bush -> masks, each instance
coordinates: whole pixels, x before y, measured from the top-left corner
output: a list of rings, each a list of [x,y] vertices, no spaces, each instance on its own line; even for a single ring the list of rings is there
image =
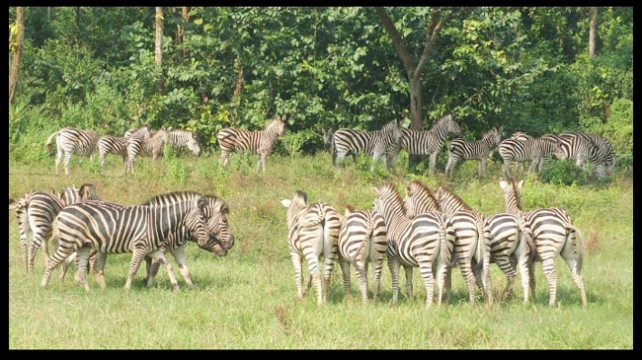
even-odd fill
[[[576,166],[574,161],[568,160],[561,161],[550,161],[538,175],[542,182],[560,185],[572,185],[577,180],[579,175],[582,170]]]

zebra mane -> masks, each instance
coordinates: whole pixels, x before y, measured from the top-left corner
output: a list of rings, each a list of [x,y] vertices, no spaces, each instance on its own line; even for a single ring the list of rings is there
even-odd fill
[[[437,190],[437,192],[441,194],[440,199],[440,200],[446,197],[448,197],[454,199],[457,203],[459,205],[467,210],[472,210],[472,209],[463,199],[453,192],[449,191],[446,187],[440,186]]]
[[[394,199],[401,209],[403,214],[406,214],[407,212],[404,202],[399,193],[396,187],[393,183],[389,181],[385,181],[377,187],[377,188],[381,194],[390,194]]]
[[[426,194],[433,202],[433,203],[437,205],[438,208],[440,208],[438,200],[435,198],[432,192],[428,187],[428,186],[418,180],[413,180],[408,184],[407,191],[408,191],[414,188],[419,190]]]
[[[101,200],[97,195],[95,185],[91,183],[83,183],[78,190],[79,196],[80,194],[81,199],[86,200]]]
[[[297,190],[294,195],[292,203],[298,203],[304,206],[307,204],[307,195],[304,191],[298,190]]]
[[[190,200],[197,196],[202,198],[203,194],[193,191],[174,191],[172,192],[164,193],[154,196],[140,205],[150,206],[149,205],[157,204],[172,203]]]
[[[452,116],[452,114],[447,114],[443,116],[434,123],[431,129],[431,130],[436,128],[445,126],[447,123],[453,121]]]
[[[219,208],[221,213],[229,214],[230,211],[229,206],[226,201],[221,198],[214,195],[207,195],[207,194],[203,196],[209,207],[217,208],[216,204],[220,204],[218,208],[218,210]]]

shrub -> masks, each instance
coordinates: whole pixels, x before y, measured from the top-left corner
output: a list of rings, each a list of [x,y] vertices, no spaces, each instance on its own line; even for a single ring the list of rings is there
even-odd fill
[[[582,170],[575,165],[574,161],[568,160],[561,161],[550,161],[539,174],[541,181],[545,183],[569,185],[573,184],[577,180],[579,175]]]

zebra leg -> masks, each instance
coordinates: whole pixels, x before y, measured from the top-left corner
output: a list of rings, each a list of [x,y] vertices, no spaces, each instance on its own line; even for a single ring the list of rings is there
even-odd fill
[[[521,280],[523,291],[523,302],[526,304],[529,300],[529,294],[530,276],[531,278],[530,269],[530,261],[531,263],[530,256],[522,253],[519,257],[518,266],[520,269]]]
[[[338,252],[338,249],[336,244],[332,245],[330,251],[325,253],[327,254],[324,257],[324,270],[322,282],[323,297],[323,301],[326,301],[329,291],[331,276],[334,266],[335,261],[335,257]]]
[[[471,267],[471,259],[463,257],[460,257],[459,262],[461,273],[467,285],[469,297],[469,301],[472,306],[475,302],[475,277],[473,274]]]
[[[324,299],[324,291],[320,272],[319,267],[318,260],[315,253],[310,249],[306,252],[304,251],[305,256],[308,263],[309,271],[316,288],[317,296],[317,304],[319,305],[323,303]]]
[[[131,261],[125,286],[123,287],[127,290],[131,289],[131,284],[145,255],[145,249],[137,248],[133,252]]]
[[[87,279],[87,266],[89,255],[91,248],[89,245],[84,245],[79,249],[77,251],[77,261],[78,267],[77,267],[75,276],[77,283],[81,284],[86,292],[90,292],[90,288]]]
[[[27,216],[26,209],[24,209],[18,213],[18,220],[20,232],[20,241],[23,252],[23,257],[26,271],[29,272],[29,267],[30,249],[28,241],[28,237],[30,229],[30,227],[26,219]]]
[[[294,267],[297,299],[303,299],[302,284],[302,259],[300,255],[295,252],[290,252],[291,258]]]
[[[69,256],[74,252],[73,247],[69,246],[63,246],[59,242],[59,245],[56,250],[52,257],[51,256],[45,267],[45,271],[43,277],[41,281],[41,286],[46,287],[54,269]]]
[[[145,284],[148,288],[152,287],[153,283],[154,280],[160,268],[160,263],[156,261],[153,260],[151,256],[147,256],[145,257],[146,267],[147,276],[145,279]]]
[[[388,256],[388,264],[392,279],[392,304],[396,304],[398,299],[399,285],[399,271],[400,265],[398,261],[395,256]]]
[[[264,175],[265,174],[266,166],[266,162],[268,154],[266,151],[265,153],[261,153],[260,158],[260,167],[262,167],[262,171]]]
[[[362,303],[367,304],[368,299],[367,292],[367,266],[363,260],[356,260],[354,266],[355,264],[355,271],[357,278],[359,282],[359,286],[361,295]]]
[[[542,267],[544,272],[546,276],[549,287],[549,306],[554,306],[556,301],[556,289],[557,281],[553,258],[549,258],[545,259],[542,259]]]
[[[373,153],[373,157],[371,165],[371,172],[374,172],[374,168],[377,161],[378,162],[382,154],[376,151],[374,152]]]
[[[93,270],[96,281],[103,290],[106,288],[106,285],[104,277],[104,266],[107,258],[107,254],[99,251],[95,253],[95,260]]]
[[[55,164],[55,174],[58,175],[58,168],[62,159],[63,153],[63,151],[59,145],[58,144],[57,149]]]
[[[504,160],[502,167],[502,173],[505,179],[511,179],[510,169],[511,161],[507,160]]]
[[[375,260],[374,264],[374,281],[373,298],[375,302],[377,302],[379,298],[380,293],[381,277],[383,266],[383,262],[384,260],[382,255],[379,259]]]
[[[63,282],[69,267],[69,265],[77,259],[77,254],[78,253],[74,252],[69,256],[62,262],[60,274],[60,278]],[[76,267],[77,269],[77,264]]]
[[[105,154],[102,152],[100,152],[99,155],[99,164],[101,168],[104,166]]]
[[[536,281],[535,278],[535,261],[530,260],[529,265],[529,282],[531,298],[535,296]]]
[[[446,176],[450,178],[451,177],[455,167],[456,167],[459,160],[459,158],[455,155],[449,152],[449,156],[445,172],[446,172]]]
[[[184,279],[188,288],[193,288],[193,284],[190,275],[186,260],[185,249],[185,245],[171,251],[170,252],[177,262],[179,267],[180,272]]]
[[[222,150],[221,153],[221,161],[223,165],[223,166],[226,170],[229,162],[230,152],[228,151]]]
[[[439,152],[434,152],[430,154],[429,161],[429,175],[430,177],[434,177],[435,168],[436,166],[436,161],[438,153]]]
[[[434,291],[434,280],[432,268],[432,262],[428,259],[418,258],[417,261],[419,264],[420,272],[425,284],[426,292],[426,308],[431,307],[433,299]]]
[[[504,300],[510,299],[512,296],[512,291],[515,279],[516,272],[514,267],[510,261],[508,256],[501,256],[496,259],[497,264],[500,268],[507,276],[507,284],[501,299],[500,302]]]
[[[69,165],[72,154],[71,152],[65,152],[64,165],[65,170],[65,174],[68,178],[69,174]]]
[[[344,298],[350,296],[351,281],[350,277],[350,273],[349,271],[350,265],[346,259],[343,256],[339,255],[338,258],[339,264],[342,271],[343,286],[344,292]]]
[[[29,253],[28,266],[28,272],[33,272],[35,258],[39,248],[44,241],[45,243],[49,234],[43,234],[42,229],[38,228],[31,228],[32,236],[32,241]],[[43,250],[43,255],[46,264],[49,260],[49,256],[47,252]],[[47,231],[49,233],[51,232]]]
[[[409,299],[413,299],[413,287],[412,278],[413,268],[410,266],[404,266],[404,268],[406,279],[406,288],[407,296]]]
[[[447,263],[440,260],[436,260],[437,262],[437,267],[435,273],[437,277],[437,283],[438,297],[437,302],[438,306],[441,306],[443,297],[444,287],[447,281],[446,280],[448,277],[448,282],[450,282],[450,268]]]
[[[175,290],[179,290],[177,279],[173,270],[172,264],[166,259],[164,251],[165,250],[159,249],[151,254],[150,254],[154,261],[158,262],[165,265],[168,275],[171,284]]]
[[[577,254],[577,250],[575,241],[567,241],[566,244],[560,253],[560,254],[564,259],[568,266],[571,271],[574,281],[579,289],[583,306],[587,306],[587,299],[585,290],[581,271],[582,269],[582,265]],[[571,236],[569,233],[567,236]]]

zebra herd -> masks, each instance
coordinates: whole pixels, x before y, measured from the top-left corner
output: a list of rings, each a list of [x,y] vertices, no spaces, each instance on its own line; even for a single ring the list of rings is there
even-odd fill
[[[342,270],[345,296],[349,293],[350,279],[349,264],[354,264],[363,303],[367,302],[367,276],[368,262],[374,265],[374,300],[379,297],[381,273],[385,257],[392,277],[392,303],[398,302],[399,267],[404,266],[406,278],[406,294],[412,299],[412,269],[418,266],[426,289],[426,307],[431,307],[436,281],[437,304],[441,304],[444,293],[451,299],[451,270],[458,265],[467,285],[470,304],[475,302],[475,284],[481,290],[484,298],[489,303],[493,302],[489,266],[495,262],[508,279],[502,298],[511,297],[518,267],[520,271],[525,303],[529,301],[529,292],[535,291],[534,262],[541,262],[549,287],[549,305],[556,305],[557,276],[553,262],[558,254],[565,260],[580,291],[582,304],[586,307],[587,299],[582,277],[583,236],[565,210],[557,208],[538,209],[526,212],[521,209],[519,192],[525,180],[516,183],[500,179],[499,184],[504,193],[507,211],[486,217],[468,206],[459,196],[441,186],[433,192],[424,184],[415,180],[406,185],[406,195],[403,199],[392,182],[385,182],[373,188],[375,196],[372,210],[356,210],[348,205],[342,218],[332,205],[323,202],[307,204],[306,192],[297,191],[292,200],[284,198],[281,202],[287,209],[288,245],[295,272],[297,297],[302,298],[304,294],[301,271],[303,257],[307,260],[310,277],[308,288],[314,283],[317,293],[317,304],[326,302],[330,278],[336,258]],[[320,256],[324,257],[323,277],[319,263]]]
[[[36,191],[27,194],[9,208],[16,209],[25,264],[27,272],[33,271],[34,259],[40,245],[44,245],[45,270],[41,285],[46,287],[54,269],[62,264],[61,279],[65,275],[68,265],[75,260],[76,264],[75,280],[82,285],[86,291],[90,290],[86,276],[88,265],[92,268],[97,282],[101,288],[105,288],[104,269],[107,254],[133,253],[125,288],[129,289],[143,259],[147,265],[146,286],[151,287],[160,265],[164,264],[173,287],[179,289],[171,263],[166,260],[165,253],[170,252],[177,262],[181,273],[188,287],[193,287],[185,257],[185,247],[189,241],[195,241],[199,248],[224,257],[234,244],[234,238],[227,221],[229,207],[224,200],[216,196],[187,191],[160,194],[140,205],[129,206],[101,200],[92,184],[83,184],[79,189],[74,186],[66,188],[59,194]],[[49,241],[56,245],[55,253],[50,258],[48,248]],[[32,232],[32,243],[28,242],[28,232]]]
[[[49,136],[45,145],[46,152],[55,138],[57,148],[55,166],[55,171],[58,175],[58,168],[64,154],[64,164],[65,174],[69,177],[69,165],[72,154],[90,157],[98,150],[100,166],[104,166],[104,160],[107,154],[120,155],[123,159],[125,172],[134,173],[134,161],[137,156],[151,157],[155,160],[163,154],[163,148],[166,143],[176,148],[188,148],[194,156],[199,156],[201,149],[196,133],[178,129],[174,130],[163,128],[157,131],[150,131],[147,125],[140,128],[128,130],[122,137],[109,135],[99,136],[95,131],[78,129],[67,127],[55,132]]]
[[[335,133],[328,129],[323,129],[323,140],[331,144],[333,167],[349,153],[356,161],[356,153],[372,154],[371,172],[376,163],[383,155],[389,170],[393,170],[399,151],[403,149],[412,155],[429,155],[429,176],[434,177],[436,159],[449,134],[456,136],[447,147],[448,158],[444,173],[448,177],[452,177],[454,169],[464,160],[476,160],[478,164],[478,176],[482,176],[485,172],[487,160],[493,150],[497,150],[503,162],[502,171],[504,177],[512,178],[510,165],[515,162],[531,161],[530,171],[539,172],[543,169],[544,159],[550,157],[557,159],[575,159],[578,167],[584,166],[586,171],[592,174],[589,163],[595,165],[597,177],[604,177],[613,173],[615,162],[613,147],[608,140],[597,134],[577,132],[563,132],[558,135],[546,134],[537,139],[521,131],[516,132],[507,139],[501,140],[502,127],[495,127],[483,134],[480,140],[468,141],[460,138],[461,132],[459,125],[453,120],[452,114],[448,114],[437,121],[430,130],[424,131],[411,130],[401,127],[400,121],[392,121],[384,125],[380,130],[370,131],[361,131],[345,128],[338,129]]]

